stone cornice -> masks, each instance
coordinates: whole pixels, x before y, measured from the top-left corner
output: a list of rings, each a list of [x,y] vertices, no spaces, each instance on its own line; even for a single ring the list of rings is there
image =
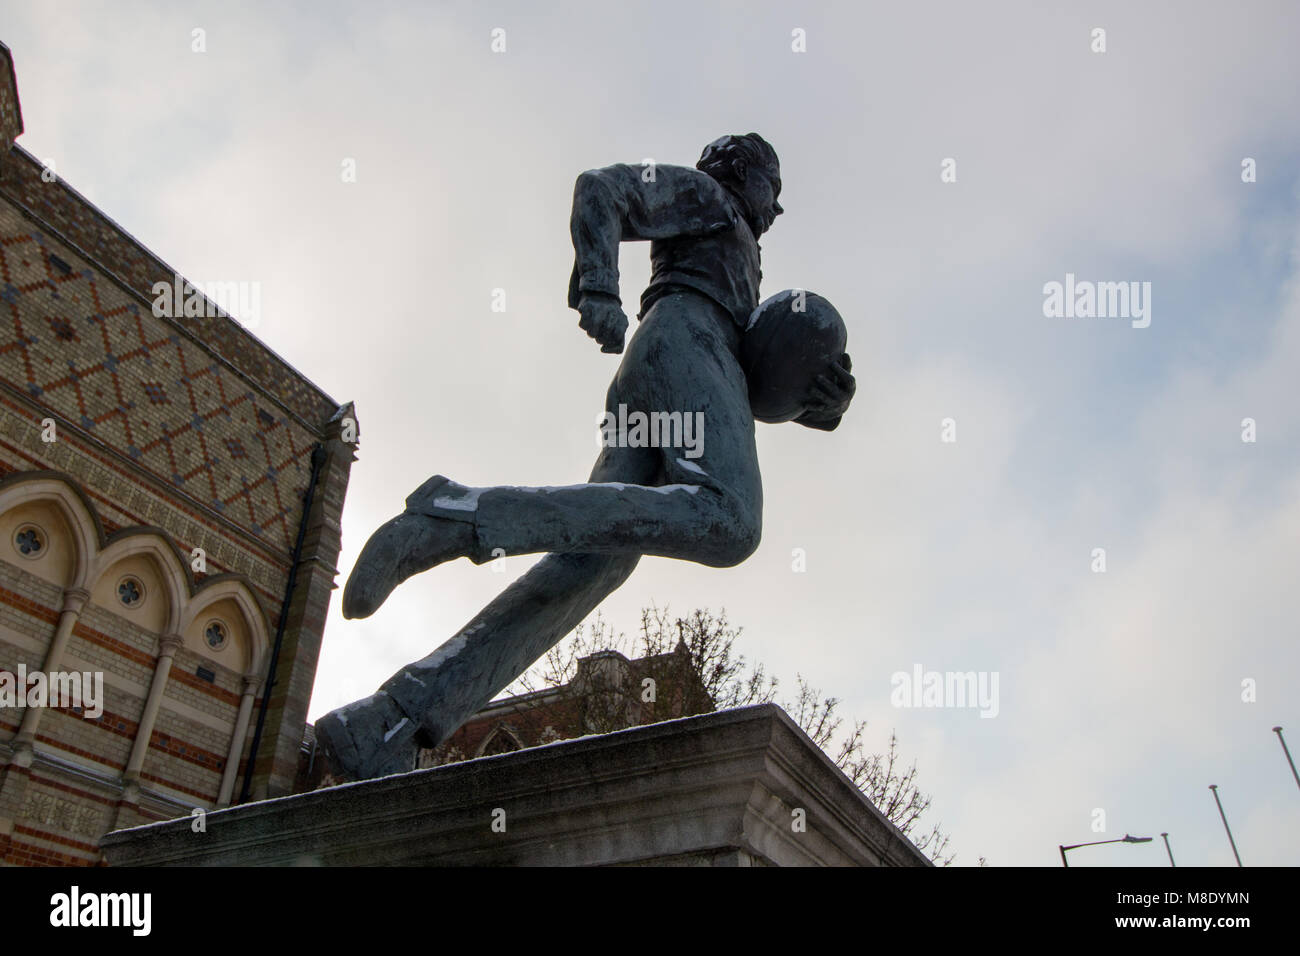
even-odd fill
[[[760,865],[927,866],[931,864],[870,802],[778,707],[763,705],[681,719],[226,809],[210,815],[208,840],[196,845],[185,819],[110,833],[101,842],[112,865],[276,865],[308,861],[325,865],[603,865],[689,861]],[[493,814],[504,810],[505,832],[492,830]],[[803,810],[804,828],[792,825],[796,810]]]

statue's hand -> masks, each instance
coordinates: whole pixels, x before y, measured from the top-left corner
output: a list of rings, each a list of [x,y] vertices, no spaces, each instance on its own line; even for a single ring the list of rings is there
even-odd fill
[[[856,381],[851,372],[851,360],[849,354],[844,352],[837,363],[829,365],[826,372],[817,375],[811,387],[805,413],[796,419],[797,423],[822,430],[833,430],[847,410],[856,390]]]
[[[579,326],[601,345],[601,351],[605,353],[622,353],[628,320],[617,297],[608,294],[595,292],[583,292],[578,307],[580,314]]]

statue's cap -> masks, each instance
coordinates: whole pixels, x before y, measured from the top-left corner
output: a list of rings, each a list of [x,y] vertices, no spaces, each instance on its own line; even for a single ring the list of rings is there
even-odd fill
[[[729,134],[718,138],[705,147],[697,164],[697,168],[702,170],[711,165],[723,162],[737,152],[744,154],[752,161],[774,168],[779,168],[779,160],[773,147],[758,134],[753,132],[745,134]]]

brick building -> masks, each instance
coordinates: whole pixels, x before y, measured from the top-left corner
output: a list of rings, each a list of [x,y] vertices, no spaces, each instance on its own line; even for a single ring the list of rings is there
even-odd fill
[[[0,864],[93,864],[100,861],[99,838],[110,830],[231,804],[292,791],[340,543],[340,518],[358,427],[350,405],[339,405],[207,299],[180,285],[201,316],[158,309],[156,283],[184,283],[171,268],[13,141],[23,130],[12,57],[0,43],[0,690],[34,675],[101,675],[103,697],[93,709],[22,694],[8,702],[0,692]]]
[[[538,745],[712,712],[715,706],[702,683],[685,644],[680,642],[673,651],[631,660],[615,650],[600,651],[578,660],[574,678],[565,684],[493,701],[438,747],[420,752],[419,769],[520,750]],[[296,791],[309,791],[334,781],[316,746],[313,729],[308,727],[304,742]]]

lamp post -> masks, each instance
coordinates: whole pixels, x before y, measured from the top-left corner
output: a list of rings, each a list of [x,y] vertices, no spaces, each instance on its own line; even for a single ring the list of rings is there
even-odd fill
[[[1210,785],[1209,789],[1213,792],[1217,806],[1231,845],[1236,860],[1239,867],[1243,866],[1232,835],[1220,800],[1217,793],[1217,785]]]
[[[1296,766],[1292,758],[1282,733],[1283,728],[1280,726],[1276,726],[1271,729],[1277,734],[1298,787],[1300,787],[1300,773],[1297,773]]]
[[[1141,843],[1152,842],[1153,838],[1146,838],[1134,837],[1126,834],[1123,838],[1114,840],[1101,841],[1067,846],[1061,845],[1059,847],[1060,853],[1064,867],[1069,867],[1066,851],[1082,847],[1089,846],[1117,843]]]
[[[1176,867],[1170,846],[1167,832],[1162,832],[1161,835],[1164,840],[1171,867]]]

